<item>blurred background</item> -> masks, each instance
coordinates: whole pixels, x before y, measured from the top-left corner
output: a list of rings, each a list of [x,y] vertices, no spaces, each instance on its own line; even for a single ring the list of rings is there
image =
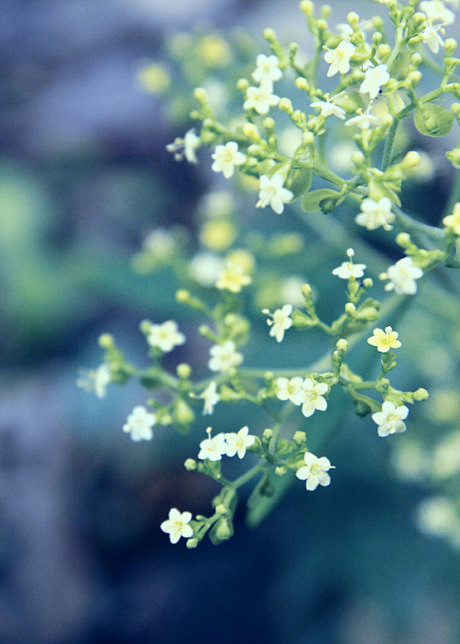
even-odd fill
[[[331,487],[307,497],[303,485],[293,487],[271,517],[253,531],[245,527],[243,511],[237,515],[235,538],[218,548],[205,541],[193,552],[171,544],[158,527],[171,506],[206,513],[215,490],[207,480],[184,471],[183,459],[194,454],[203,423],[190,441],[180,444],[172,429],[158,435],[152,443],[135,444],[120,430],[130,410],[147,398],[136,383],[111,390],[103,401],[76,387],[79,369],[100,364],[97,336],[109,330],[134,362],[146,364],[145,346],[138,328],[141,319],[177,319],[187,333],[197,323],[175,303],[175,274],[134,270],[132,259],[152,229],[174,227],[198,248],[196,226],[205,193],[223,188],[209,170],[210,155],[204,151],[197,166],[176,162],[164,147],[191,127],[192,88],[205,80],[216,103],[223,97],[221,79],[252,72],[256,53],[268,51],[260,35],[263,28],[274,25],[282,40],[298,40],[308,54],[308,37],[295,2],[186,0],[3,0],[0,9],[0,278],[2,301],[0,320],[0,643],[47,644],[253,642],[272,644],[452,644],[460,641],[460,550],[416,530],[415,507],[431,490],[418,440],[435,441],[437,430],[446,435],[459,430],[458,361],[448,347],[460,348],[458,329],[459,276],[441,270],[427,280],[424,300],[400,314],[399,329],[412,359],[402,360],[398,377],[403,390],[423,386],[433,391],[432,401],[411,414],[411,436],[400,453],[376,437],[375,424],[342,410],[339,399],[328,417],[313,424],[313,441],[323,425],[334,424],[338,430],[328,442],[327,454],[337,466]],[[320,299],[330,281],[330,270],[344,260],[354,215],[348,213],[343,230],[333,218],[327,227],[316,217],[300,253],[291,261],[296,275],[316,285]],[[453,139],[423,150],[428,160],[426,174],[409,182],[404,199],[420,218],[436,225],[446,204],[453,171],[443,156]],[[379,234],[355,241],[358,261],[375,261],[376,274],[400,256],[400,251]],[[203,38],[211,33],[231,39],[239,58],[224,49],[217,63],[206,53],[217,44]],[[269,231],[281,222],[249,208],[249,224]],[[284,231],[306,231],[297,218],[287,213]],[[368,18],[375,10],[374,3],[360,1],[353,8]],[[336,3],[333,23],[343,22],[348,8]],[[222,425],[246,424],[244,408]],[[400,145],[424,146],[410,130]],[[178,352],[179,359],[194,362],[193,346]],[[287,342],[283,356],[297,357],[297,344]],[[266,337],[265,321],[258,319],[255,338]],[[259,366],[256,341],[247,363]],[[329,316],[327,295],[321,306]]]

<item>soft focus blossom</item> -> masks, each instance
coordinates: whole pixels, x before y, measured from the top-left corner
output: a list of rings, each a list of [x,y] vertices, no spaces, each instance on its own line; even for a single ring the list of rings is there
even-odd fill
[[[384,288],[387,292],[393,290],[398,294],[414,295],[417,291],[417,287],[416,280],[423,276],[423,270],[413,264],[413,261],[411,257],[404,257],[388,268],[386,273],[382,273],[379,277],[382,279],[389,279],[390,281],[386,284]]]
[[[188,162],[193,163],[197,163],[197,158],[195,152],[200,147],[200,139],[196,134],[194,129],[190,129],[185,135],[184,138],[177,137],[174,142],[166,146],[167,151],[173,153],[175,160],[180,161],[185,157]]]
[[[123,427],[123,431],[130,434],[132,440],[136,442],[143,440],[151,440],[153,437],[153,432],[152,427],[156,424],[156,419],[155,415],[147,411],[147,409],[143,406],[136,406],[128,417],[126,422]]]
[[[381,87],[387,83],[390,78],[386,64],[381,64],[375,67],[372,67],[366,70],[364,79],[360,86],[359,91],[362,93],[368,93],[371,99],[374,99],[379,93]]]
[[[178,331],[177,324],[174,320],[170,320],[160,324],[152,324],[150,327],[147,338],[148,341],[151,346],[159,348],[162,352],[169,352],[176,346],[184,344],[185,340],[185,335]]]
[[[238,265],[234,262],[230,261],[226,263],[224,270],[219,277],[216,283],[216,287],[221,290],[227,290],[233,293],[239,293],[243,287],[248,285],[252,282],[251,277],[245,274],[241,266]]]
[[[342,40],[336,48],[327,50],[324,57],[325,61],[330,64],[327,74],[328,78],[339,72],[342,74],[346,74],[350,69],[350,59],[353,55],[355,51],[355,46],[350,42],[346,40]]]
[[[244,110],[254,109],[261,115],[267,114],[270,108],[277,105],[279,101],[279,97],[273,93],[273,89],[271,83],[262,83],[259,87],[249,86],[246,92],[246,100],[243,105]]]
[[[189,523],[192,518],[192,514],[189,512],[185,512],[181,513],[178,509],[173,508],[169,510],[168,519],[162,522],[160,526],[161,530],[167,534],[169,534],[170,542],[173,544],[177,543],[181,537],[186,538],[192,537],[193,531]]]
[[[257,55],[256,64],[256,68],[252,75],[253,79],[258,83],[263,84],[269,84],[278,81],[282,76],[282,72],[278,65],[278,58],[273,55],[267,56],[263,54]]]
[[[208,366],[211,371],[227,372],[230,368],[238,366],[242,362],[243,357],[236,349],[234,342],[230,340],[221,345],[216,345],[211,348],[210,351],[211,358],[208,363]]]
[[[245,456],[247,448],[252,446],[255,441],[255,436],[248,434],[249,430],[247,426],[245,426],[236,433],[225,433],[225,438],[228,445],[227,456],[231,457],[237,454],[240,459],[241,459]]]
[[[189,263],[189,271],[192,278],[202,286],[207,287],[214,286],[224,268],[224,262],[222,258],[213,253],[205,251],[200,251],[193,256]]]
[[[395,216],[391,211],[392,204],[389,198],[383,197],[378,202],[372,199],[368,198],[363,199],[360,206],[361,212],[355,218],[356,223],[367,228],[369,230],[373,230],[381,226],[386,230],[391,230],[391,224],[394,220]]]
[[[268,309],[263,309],[263,313],[270,316],[273,319],[267,319],[267,324],[271,326],[269,334],[270,336],[275,337],[277,342],[281,342],[284,337],[285,330],[289,329],[292,325],[292,320],[290,317],[293,307],[289,303],[281,308],[275,310],[272,315]]]
[[[216,172],[222,172],[225,178],[229,178],[233,176],[235,166],[241,166],[246,160],[245,155],[238,151],[238,143],[231,141],[223,145],[216,145],[215,152],[212,156],[214,162],[211,167],[212,170]]]
[[[88,392],[94,392],[99,399],[105,398],[108,384],[111,382],[111,373],[109,365],[103,362],[96,370],[82,371],[81,376],[77,381],[77,386],[78,386],[84,389]]]
[[[452,24],[455,20],[455,14],[447,8],[442,0],[425,0],[420,3],[419,7],[420,11],[424,12],[430,22],[439,22],[447,25]]]
[[[383,122],[381,118],[366,111],[367,112],[362,113],[358,113],[358,115],[349,119],[345,123],[345,125],[350,127],[355,125],[361,129],[369,129],[373,127],[381,125]]]
[[[426,534],[439,537],[445,536],[449,536],[458,522],[459,518],[457,514],[455,502],[444,496],[439,495],[426,498],[425,500],[420,503],[417,509],[416,518],[417,525],[420,530]]]
[[[227,454],[228,448],[228,444],[223,433],[220,433],[210,438],[210,428],[207,430],[209,437],[200,442],[200,450],[197,457],[202,460],[207,459],[211,461],[217,461],[221,460],[222,456]]]
[[[216,384],[213,380],[202,393],[197,396],[197,398],[202,398],[204,402],[203,411],[203,415],[208,415],[214,413],[214,406],[221,400],[220,396],[217,392],[217,388]]]
[[[460,202],[458,202],[454,205],[452,214],[447,216],[443,218],[442,222],[446,227],[451,229],[455,234],[460,236]]]
[[[433,25],[429,23],[425,28],[421,34],[423,40],[428,46],[433,53],[436,54],[439,52],[439,48],[444,46],[444,42],[440,35],[440,32],[443,31],[441,27]]]
[[[317,383],[313,378],[305,378],[301,387],[293,396],[294,403],[298,405],[302,405],[302,414],[306,417],[310,417],[316,410],[325,411],[327,408],[327,401],[323,396],[328,390],[328,385],[325,383]]]
[[[330,101],[316,101],[311,103],[311,107],[315,107],[320,109],[320,114],[326,118],[332,115],[340,119],[345,119],[345,110],[337,105]]]
[[[379,328],[373,329],[373,336],[372,336],[366,340],[371,345],[376,347],[379,352],[385,353],[392,349],[401,347],[401,342],[397,339],[399,334],[395,331],[393,331],[391,326],[387,326],[384,331]]]
[[[404,421],[407,417],[410,410],[404,405],[397,407],[390,401],[385,401],[382,406],[381,411],[372,414],[372,418],[378,426],[378,436],[385,437],[391,434],[404,432],[406,428]]]
[[[263,208],[269,204],[276,214],[282,214],[284,208],[284,204],[290,201],[294,196],[291,191],[283,187],[284,181],[283,173],[277,172],[270,178],[264,174],[260,178],[260,184],[259,199],[255,206]]]
[[[285,401],[289,400],[295,404],[297,404],[297,394],[302,390],[303,379],[300,377],[294,377],[290,379],[283,377],[279,377],[276,382],[277,390],[277,398],[280,400]]]
[[[328,458],[324,457],[319,457],[319,458],[310,452],[306,452],[304,458],[305,465],[299,468],[295,474],[298,479],[306,481],[306,489],[309,491],[314,491],[319,485],[324,486],[328,486],[330,483],[330,476],[328,472],[331,468],[335,468],[331,464]]]

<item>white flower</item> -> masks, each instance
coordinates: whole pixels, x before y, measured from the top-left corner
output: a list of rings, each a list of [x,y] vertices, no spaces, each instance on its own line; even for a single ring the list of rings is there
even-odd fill
[[[440,31],[443,32],[442,28],[439,26],[435,26],[428,24],[425,28],[421,34],[423,40],[428,46],[433,53],[436,54],[439,52],[439,48],[444,46],[444,42],[440,35]]]
[[[180,332],[178,330],[176,321],[169,320],[161,324],[152,324],[150,327],[147,338],[148,341],[151,346],[159,348],[162,352],[169,352],[176,346],[184,344],[185,340],[185,336]]]
[[[228,445],[222,432],[211,438],[210,435],[211,428],[207,428],[209,438],[202,440],[199,445],[200,447],[198,458],[202,460],[218,461],[221,460],[222,455],[226,455],[228,450]]]
[[[362,201],[360,206],[362,212],[357,215],[355,219],[356,223],[367,228],[369,230],[373,230],[381,226],[386,230],[391,230],[391,223],[394,221],[395,217],[391,210],[392,205],[390,199],[386,197],[382,197],[378,202],[370,198],[366,198]]]
[[[372,114],[368,112],[364,112],[350,119],[345,122],[345,126],[356,126],[362,129],[370,129],[371,127],[381,125],[383,122],[381,118]]]
[[[310,417],[316,410],[325,411],[327,408],[327,401],[323,396],[328,390],[328,385],[325,383],[316,383],[312,378],[307,378],[303,381],[301,389],[294,394],[293,399],[294,404],[302,405],[302,414],[306,417]]]
[[[231,292],[236,293],[240,292],[243,287],[249,285],[252,281],[251,277],[245,274],[243,268],[232,261],[228,261],[223,271],[219,276],[215,286],[220,290],[228,290]]]
[[[372,414],[372,418],[378,426],[378,436],[385,437],[391,434],[404,432],[406,428],[404,421],[408,415],[409,409],[404,405],[397,407],[390,401],[384,401],[381,411]]]
[[[365,264],[354,264],[352,260],[355,251],[351,248],[347,250],[347,254],[349,258],[349,262],[344,262],[337,268],[333,269],[332,274],[337,276],[342,279],[357,278],[363,277],[366,266]]]
[[[216,384],[213,380],[208,386],[202,393],[197,396],[197,398],[201,398],[204,400],[203,415],[213,414],[214,410],[214,406],[221,400],[220,396],[216,390]]]
[[[143,440],[151,440],[153,437],[153,432],[152,428],[156,422],[156,418],[154,414],[148,412],[144,406],[136,406],[128,417],[126,423],[123,427],[123,431],[130,434],[133,441],[137,442]]]
[[[350,69],[350,59],[353,55],[355,51],[355,46],[350,42],[343,39],[335,49],[327,51],[324,57],[325,61],[330,64],[327,74],[328,77],[332,76],[339,72],[343,74],[347,73]]]
[[[192,537],[193,531],[189,523],[192,518],[192,514],[189,512],[185,512],[181,513],[178,509],[173,508],[169,510],[168,519],[162,522],[160,526],[161,530],[167,534],[169,534],[170,542],[173,544],[177,543],[181,537],[186,538]]]
[[[229,340],[222,345],[216,345],[211,348],[210,351],[211,358],[208,363],[209,370],[224,372],[228,371],[230,368],[238,366],[242,362],[243,357],[236,349],[234,342]]]
[[[282,76],[282,72],[278,65],[278,59],[275,55],[268,56],[261,54],[257,56],[256,63],[256,68],[252,75],[254,80],[259,83],[265,83],[269,84],[278,81]]]
[[[280,297],[281,301],[287,302],[294,306],[300,306],[304,304],[304,299],[301,290],[302,285],[305,283],[305,279],[297,275],[291,275],[280,282]]]
[[[305,465],[299,468],[295,474],[298,479],[306,481],[306,489],[309,491],[314,491],[319,485],[324,486],[328,486],[330,483],[330,476],[327,471],[333,467],[328,458],[324,457],[319,458],[310,452],[306,452],[304,458]]]
[[[294,196],[291,191],[283,187],[284,181],[284,177],[281,172],[277,172],[270,178],[264,174],[260,178],[260,184],[259,199],[256,204],[256,208],[262,207],[263,208],[269,204],[276,214],[282,214],[284,208],[284,204],[290,201]]]
[[[294,377],[289,379],[281,377],[276,380],[277,392],[277,398],[280,400],[285,401],[289,400],[295,404],[299,404],[296,402],[298,393],[302,390],[303,379],[300,377]]]
[[[281,342],[284,337],[284,332],[292,326],[292,320],[290,317],[293,307],[289,303],[280,308],[275,310],[272,315],[268,309],[263,309],[263,313],[271,316],[273,318],[267,320],[267,324],[271,327],[269,334],[270,336],[275,337],[277,342]]]
[[[211,252],[202,251],[195,254],[192,258],[189,264],[189,271],[192,278],[202,286],[207,287],[214,286],[224,268],[224,262],[222,258]]]
[[[455,14],[447,8],[441,0],[427,0],[421,2],[419,6],[420,10],[426,14],[428,20],[432,22],[438,21],[442,23],[447,25],[452,24],[455,20]]]
[[[196,134],[194,129],[187,131],[183,138],[177,137],[174,142],[166,146],[167,151],[173,153],[175,160],[180,161],[185,157],[188,162],[193,163],[197,163],[197,159],[195,151],[200,145],[200,139]]]
[[[111,373],[109,365],[103,362],[97,369],[88,371],[82,371],[81,376],[77,381],[77,386],[78,386],[84,389],[88,392],[94,392],[98,398],[104,398],[106,395],[107,386],[111,381]]]
[[[368,93],[371,99],[375,98],[379,93],[381,87],[387,83],[390,78],[386,64],[381,64],[376,67],[372,67],[366,70],[364,79],[359,89],[360,93]]]
[[[258,87],[251,86],[247,88],[246,95],[246,100],[243,105],[244,110],[255,109],[260,114],[267,114],[270,108],[277,105],[280,98],[272,93],[273,89],[271,83],[263,83]]]
[[[456,505],[452,500],[444,496],[439,495],[427,498],[418,505],[416,520],[419,529],[426,534],[439,537],[450,535],[458,520]]]
[[[241,165],[246,161],[246,157],[238,150],[238,143],[231,141],[223,145],[216,145],[215,152],[211,157],[215,160],[211,167],[212,170],[216,172],[222,172],[225,178],[229,178],[233,176],[234,172],[234,167]]]
[[[404,257],[388,268],[386,273],[382,273],[379,277],[382,279],[387,279],[391,280],[384,287],[386,291],[391,291],[393,290],[398,294],[414,295],[417,291],[417,287],[416,280],[423,276],[423,270],[413,264],[413,261],[411,257]]]
[[[247,426],[245,426],[236,433],[226,433],[225,438],[228,445],[227,456],[231,457],[237,454],[241,460],[246,455],[246,449],[254,444],[255,440],[255,436],[247,434],[249,430]]]
[[[345,119],[345,115],[346,113],[344,109],[327,100],[328,101],[318,101],[311,103],[311,107],[316,107],[320,109],[320,114],[326,118],[332,115],[338,117],[336,118]]]

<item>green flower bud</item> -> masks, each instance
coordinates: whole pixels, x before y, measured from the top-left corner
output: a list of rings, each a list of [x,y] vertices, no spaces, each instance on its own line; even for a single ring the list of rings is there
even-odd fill
[[[303,431],[298,430],[294,433],[293,440],[297,445],[305,445],[307,440],[306,433]]]
[[[176,366],[176,372],[179,378],[184,379],[188,379],[190,376],[192,371],[190,365],[186,363],[182,363]]]
[[[276,35],[274,30],[270,28],[266,28],[263,32],[263,36],[267,41],[272,42],[276,41]]]
[[[107,333],[103,333],[99,338],[99,346],[102,348],[106,349],[110,349],[114,347],[115,346],[114,339],[112,335]]]
[[[176,403],[174,407],[173,414],[173,418],[174,422],[180,425],[184,426],[188,426],[194,421],[195,415],[193,411],[189,405],[183,400],[179,399]]]
[[[268,117],[264,119],[263,124],[263,125],[266,130],[273,130],[275,126],[275,122],[273,118],[269,117]]]
[[[245,92],[249,86],[250,85],[247,79],[242,78],[237,80],[236,85],[237,89],[243,92]]]
[[[301,90],[308,91],[309,87],[309,84],[306,78],[302,77],[298,77],[295,82],[297,88]]]
[[[202,106],[206,105],[208,101],[207,94],[205,89],[200,87],[195,89],[193,94],[196,101],[197,100]]]
[[[190,458],[189,458],[184,462],[184,466],[187,471],[195,471],[197,468],[197,463],[194,459]]]
[[[446,57],[450,57],[453,53],[457,47],[457,41],[453,38],[447,38],[444,43],[445,53]]]
[[[279,102],[278,106],[280,110],[284,111],[287,115],[292,115],[294,110],[293,109],[292,101],[288,98],[284,97],[282,97]]]
[[[195,538],[190,538],[186,540],[186,547],[190,549],[192,549],[196,548],[199,542],[199,540]]]
[[[263,433],[263,438],[268,441],[269,439],[270,441],[273,436],[273,430],[270,428],[266,428]]]
[[[346,313],[352,316],[354,316],[356,312],[356,308],[354,304],[349,302],[345,305],[345,309]]]
[[[313,17],[314,13],[314,3],[310,0],[302,0],[300,3],[300,8],[303,12],[307,18]]]
[[[284,476],[288,471],[287,467],[283,466],[277,466],[274,471],[275,475],[280,476]]]
[[[342,352],[346,352],[348,349],[348,341],[342,338],[337,341],[336,346],[337,350],[341,351]]]
[[[216,513],[221,515],[225,515],[228,513],[228,509],[224,504],[220,503],[215,508]]]
[[[179,289],[176,293],[176,300],[179,302],[184,303],[189,301],[191,297],[190,292],[184,289]]]
[[[429,395],[428,391],[424,388],[420,388],[414,392],[414,399],[417,401],[423,401],[428,399]]]

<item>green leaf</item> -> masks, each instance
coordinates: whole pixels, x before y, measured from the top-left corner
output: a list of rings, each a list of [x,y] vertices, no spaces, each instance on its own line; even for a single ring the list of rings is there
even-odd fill
[[[336,201],[340,194],[339,192],[329,189],[320,189],[308,192],[303,197],[301,203],[302,210],[305,212],[316,212],[321,210],[326,213],[330,212],[333,210]]]
[[[312,183],[312,169],[304,166],[296,167],[294,164],[291,168],[287,176],[287,179],[284,186],[294,194],[293,199],[296,199],[309,190]]]
[[[424,135],[435,137],[443,136],[449,133],[452,127],[454,120],[454,114],[447,109],[437,104],[431,103],[417,107],[414,113],[414,124],[418,131]]]

